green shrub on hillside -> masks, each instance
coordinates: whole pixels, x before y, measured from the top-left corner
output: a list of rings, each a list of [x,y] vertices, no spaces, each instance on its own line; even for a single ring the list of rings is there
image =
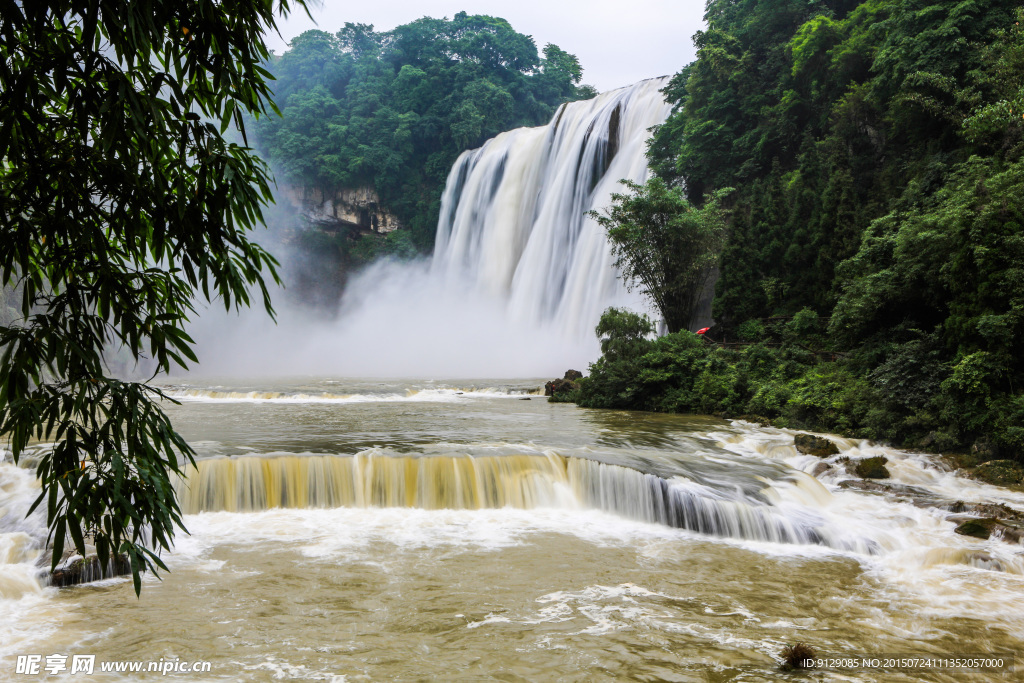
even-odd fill
[[[721,254],[713,309],[718,335],[765,347],[746,346],[722,377],[702,380],[699,400],[677,394],[692,378],[669,381],[672,404],[697,410],[715,403],[722,411],[746,399],[746,410],[785,421],[938,448],[966,448],[978,442],[1015,459],[1024,456],[1024,193],[1024,7],[1011,0],[844,0],[826,3],[797,0],[709,1],[706,10],[707,29],[697,34],[698,59],[674,77],[664,92],[676,107],[649,149],[653,169],[669,186],[684,187],[694,203],[723,187],[736,187],[724,207],[732,218]]]

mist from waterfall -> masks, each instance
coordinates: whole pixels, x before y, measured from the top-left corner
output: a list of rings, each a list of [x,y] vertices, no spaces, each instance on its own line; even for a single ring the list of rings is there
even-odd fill
[[[630,294],[617,275],[604,231],[586,212],[608,207],[623,178],[643,182],[648,174],[645,152],[650,128],[665,121],[670,109],[660,92],[666,79],[653,79],[561,107],[547,126],[510,130],[463,154],[453,166],[443,194],[434,258],[417,262],[377,262],[349,280],[336,321],[322,322],[299,310],[280,310],[277,328],[269,326],[260,312],[246,312],[222,324],[203,323],[195,328],[203,372],[231,374],[266,374],[331,373],[348,376],[489,377],[534,377],[556,375],[571,367],[583,370],[599,353],[593,330],[603,309],[615,305],[647,310],[637,294]]]

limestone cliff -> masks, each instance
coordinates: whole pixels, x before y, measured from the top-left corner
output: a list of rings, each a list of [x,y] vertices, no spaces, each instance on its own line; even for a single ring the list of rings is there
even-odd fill
[[[357,228],[382,234],[391,232],[401,227],[397,217],[382,206],[375,190],[370,187],[342,188],[326,193],[321,188],[287,186],[280,186],[279,195],[284,197],[298,208],[306,218],[325,227],[341,227]]]

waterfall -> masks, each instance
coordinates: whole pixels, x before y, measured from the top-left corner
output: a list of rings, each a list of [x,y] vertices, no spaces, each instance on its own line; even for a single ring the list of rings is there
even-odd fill
[[[618,465],[551,453],[489,456],[441,456],[421,457],[378,454],[371,450],[351,456],[286,455],[271,457],[251,456],[201,459],[175,487],[183,513],[192,514],[209,511],[253,512],[274,508],[398,507],[431,509],[546,508],[598,509],[639,521],[661,524],[715,536],[779,543],[809,543],[851,548],[851,540],[829,532],[813,514],[792,513],[733,487],[720,489],[675,477],[670,479]]]
[[[603,94],[591,100],[562,105],[547,127],[517,129],[497,136],[478,149],[464,152],[451,170],[442,199],[432,268],[505,300],[510,318],[525,324],[553,325],[569,336],[591,335],[601,312],[610,305],[639,302],[629,296],[614,267],[610,246],[602,228],[586,212],[609,207],[612,193],[624,191],[619,180],[645,181],[648,173],[645,151],[650,128],[665,121],[670,109],[660,92],[666,79],[653,79]]]
[[[645,153],[650,128],[663,122],[671,110],[660,92],[666,80],[655,79],[561,106],[546,126],[508,131],[461,155],[452,168],[442,197],[434,254],[430,260],[408,262],[378,261],[352,277],[346,286],[336,321],[309,321],[285,308],[280,326],[269,330],[261,318],[199,331],[202,362],[232,375],[264,372],[269,357],[281,374],[327,373],[341,376],[463,378],[560,376],[568,368],[583,369],[601,353],[593,331],[602,312],[611,305],[647,309],[637,292],[630,294],[617,274],[604,229],[585,213],[610,207],[612,194],[622,190],[619,180],[645,181],[648,171]]]
[[[610,207],[612,194],[623,190],[620,180],[644,181],[649,173],[645,153],[650,128],[663,122],[671,111],[660,91],[666,79],[653,79],[559,107],[547,126],[508,131],[461,155],[452,168],[442,195],[433,258],[407,262],[380,260],[351,275],[334,319],[307,318],[301,311],[283,308],[277,326],[271,326],[260,312],[244,313],[224,326],[207,315],[190,332],[198,342],[202,364],[226,375],[264,374],[270,365],[280,375],[331,374],[339,376],[449,378],[560,376],[568,368],[583,369],[601,354],[593,329],[608,306],[648,309],[638,293],[629,293],[617,274],[605,231],[586,212]]]

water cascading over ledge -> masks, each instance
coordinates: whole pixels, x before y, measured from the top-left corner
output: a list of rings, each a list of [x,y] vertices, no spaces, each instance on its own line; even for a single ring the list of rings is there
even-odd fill
[[[630,519],[690,530],[708,535],[778,543],[810,543],[850,549],[849,539],[835,538],[812,520],[795,517],[772,505],[735,491],[716,490],[696,483],[671,480],[625,467],[582,458],[557,455],[445,456],[394,456],[369,452],[348,456],[297,456],[213,458],[199,461],[177,485],[177,496],[184,514],[212,511],[252,512],[275,508],[397,507],[431,509],[542,508],[588,508],[604,510]]]
[[[464,152],[452,168],[443,194],[433,262],[434,271],[472,283],[476,288],[506,299],[510,317],[525,324],[549,324],[574,337],[590,336],[600,315],[608,306],[621,304],[643,309],[643,304],[628,292],[616,273],[606,233],[586,212],[609,207],[612,193],[624,191],[621,179],[643,182],[649,175],[645,151],[650,128],[664,122],[670,110],[660,91],[667,79],[648,79],[632,86],[604,93],[591,100],[562,105],[547,127],[517,129],[497,136],[478,149]]]

